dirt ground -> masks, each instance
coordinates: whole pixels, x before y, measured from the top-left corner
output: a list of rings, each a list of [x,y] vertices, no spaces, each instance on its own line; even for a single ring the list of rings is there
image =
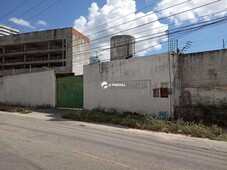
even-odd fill
[[[63,119],[61,117],[62,115],[71,112],[73,112],[78,109],[72,109],[56,108],[52,108],[34,107],[28,107],[20,106],[2,105],[0,103],[0,111],[11,112],[18,112],[18,110],[25,109],[29,110],[32,113],[28,113],[30,117],[36,117],[45,118],[45,119],[49,117],[51,121],[52,120],[59,120]],[[222,128],[224,133],[227,134],[227,127],[220,127]]]

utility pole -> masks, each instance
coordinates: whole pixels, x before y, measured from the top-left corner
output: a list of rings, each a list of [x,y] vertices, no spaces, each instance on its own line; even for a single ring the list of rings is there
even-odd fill
[[[171,54],[172,62],[172,91],[171,89],[172,95],[172,103],[173,107],[178,106],[178,101],[176,97],[178,97],[177,95],[178,93],[176,91],[176,84],[179,82],[177,82],[179,78],[178,77],[177,72],[178,74],[178,51],[179,53],[178,44],[178,40],[176,39],[173,44],[173,49]]]
[[[169,93],[169,111],[170,117],[174,118],[173,117],[172,110],[172,87],[171,72],[171,58],[170,60],[171,53],[170,55],[172,48],[172,44],[169,38],[169,30],[165,31],[167,32],[168,40],[168,58],[169,72],[169,91],[168,89]]]
[[[179,52],[178,45],[178,40],[177,38],[174,42],[174,48],[173,49],[174,53],[178,53]]]
[[[182,106],[184,99],[183,91],[184,85],[182,82],[182,77],[181,73],[183,72],[183,55],[182,55],[184,51],[185,51],[191,46],[192,42],[193,41],[187,41],[185,46],[180,50],[181,49],[177,49],[177,54],[178,60],[177,58],[178,64],[178,68],[177,70],[178,74],[177,72],[179,87],[180,85],[179,97],[181,96],[181,99],[179,98],[179,106]]]
[[[225,40],[223,38],[223,49],[225,49]]]

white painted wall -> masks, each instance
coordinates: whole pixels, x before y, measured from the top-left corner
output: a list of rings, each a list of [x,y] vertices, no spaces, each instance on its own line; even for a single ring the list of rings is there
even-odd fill
[[[54,71],[45,71],[43,72],[34,73],[28,74],[24,74],[12,76],[7,76],[0,78],[0,103],[7,104],[15,105],[32,106],[37,106],[48,105],[52,107],[55,107],[56,101],[56,80],[55,76]]]
[[[160,55],[156,55],[145,57],[132,58],[127,60],[119,60],[98,64],[84,66],[84,107],[87,109],[91,109],[95,108],[100,107],[104,108],[108,110],[113,108],[121,112],[125,111],[136,112],[143,114],[159,115],[159,112],[169,112],[170,98],[153,98],[153,89],[163,87],[169,87],[169,65],[168,58],[167,54],[162,54]],[[104,90],[101,86],[102,82],[113,83],[119,83],[126,84],[127,87],[108,87]]]

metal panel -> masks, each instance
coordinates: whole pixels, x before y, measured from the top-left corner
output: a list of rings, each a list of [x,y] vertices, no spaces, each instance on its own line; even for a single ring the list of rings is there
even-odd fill
[[[77,108],[83,108],[83,76],[72,76],[68,77],[65,77],[57,78],[57,105],[58,107]]]

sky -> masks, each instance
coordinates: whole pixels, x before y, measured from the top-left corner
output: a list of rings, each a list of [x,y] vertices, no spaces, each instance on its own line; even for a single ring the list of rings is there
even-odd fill
[[[227,48],[227,0],[136,0],[101,0],[97,1],[91,0],[16,0],[0,0],[0,24],[8,26],[17,29],[22,33],[68,27],[73,27],[85,35],[89,37],[90,41],[91,56],[97,56],[104,61],[109,59],[109,51],[110,37],[117,35],[133,35],[136,39],[136,47],[135,56],[143,56],[161,53],[178,48],[183,53],[187,53],[212,50],[223,48],[223,43]],[[190,45],[182,51],[189,41],[191,41]]]

